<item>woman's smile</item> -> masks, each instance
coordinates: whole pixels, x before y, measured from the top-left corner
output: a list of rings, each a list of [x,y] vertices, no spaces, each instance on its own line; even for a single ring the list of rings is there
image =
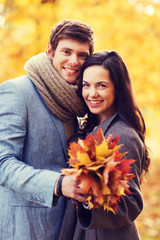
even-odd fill
[[[104,101],[102,100],[88,100],[90,99],[87,100],[89,105],[92,107],[99,107],[99,105]]]

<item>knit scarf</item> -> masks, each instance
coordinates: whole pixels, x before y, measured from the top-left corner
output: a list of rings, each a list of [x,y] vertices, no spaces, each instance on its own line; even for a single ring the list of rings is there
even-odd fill
[[[52,64],[51,58],[45,53],[41,53],[35,56],[34,56],[26,62],[24,68],[30,78],[37,88],[44,102],[49,109],[52,113],[54,115],[62,121],[65,129],[67,141],[75,131],[76,116],[81,117],[85,115],[86,111],[84,104],[77,95],[78,84],[69,84],[63,79],[61,77],[55,69]]]

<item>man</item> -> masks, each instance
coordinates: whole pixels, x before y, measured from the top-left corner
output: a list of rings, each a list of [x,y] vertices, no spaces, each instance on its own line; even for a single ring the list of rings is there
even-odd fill
[[[80,73],[80,70],[87,56],[93,52],[93,30],[86,24],[77,20],[63,20],[51,29],[49,40],[46,53],[41,53],[33,57],[26,62],[25,67],[27,75],[4,82],[0,86],[0,174],[0,240],[57,240],[58,238],[65,207],[65,197],[60,197],[57,199],[59,184],[60,169],[67,167],[67,147],[66,142],[71,137],[75,130],[76,126],[76,117],[85,115],[85,109],[83,104],[76,94],[78,78]]]

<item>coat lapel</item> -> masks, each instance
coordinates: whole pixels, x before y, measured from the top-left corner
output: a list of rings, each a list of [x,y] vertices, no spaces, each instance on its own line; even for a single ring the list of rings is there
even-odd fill
[[[61,120],[51,114],[52,116],[52,118],[54,122],[58,132],[60,140],[61,140],[62,146],[66,159],[67,159],[67,147],[66,142],[65,138],[66,140],[65,131]]]

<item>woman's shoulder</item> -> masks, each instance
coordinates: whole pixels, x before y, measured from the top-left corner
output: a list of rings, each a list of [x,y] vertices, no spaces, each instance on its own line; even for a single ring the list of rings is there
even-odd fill
[[[121,118],[117,118],[116,120],[111,123],[109,128],[112,129],[113,129],[113,131],[122,133],[123,134],[125,130],[125,135],[126,133],[129,134],[133,134],[133,135],[137,132],[123,120]]]
[[[133,142],[131,143],[136,142],[141,145],[141,144],[143,145],[141,140],[138,134],[135,129],[127,124],[124,120],[119,117],[116,117],[110,124],[107,129],[105,133],[105,137],[106,137],[110,134],[113,134],[115,138],[116,137],[120,136],[120,140],[119,141],[124,143],[127,144],[132,141]]]

